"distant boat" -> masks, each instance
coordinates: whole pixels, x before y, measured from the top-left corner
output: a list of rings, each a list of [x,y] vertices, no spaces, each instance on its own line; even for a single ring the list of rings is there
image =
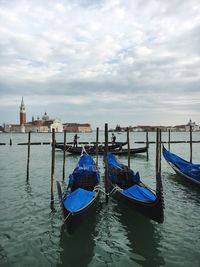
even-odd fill
[[[111,150],[125,146],[128,143],[126,142],[116,142],[113,144],[111,143],[108,147],[109,150]],[[80,153],[81,155],[82,150],[82,146],[75,147],[72,145],[66,145],[65,147],[66,151],[77,151],[79,155]],[[85,151],[88,153],[92,154],[93,152],[96,153],[95,151],[96,149],[96,145],[94,144],[90,144],[92,145],[85,145],[84,148],[85,146]],[[56,142],[55,147],[56,148],[63,150],[64,150],[64,144],[59,144],[61,143],[57,144]],[[104,145],[99,145],[99,151],[105,147]]]
[[[118,156],[123,155],[125,156],[128,155],[128,149],[119,148],[113,149],[110,148],[110,145],[108,149],[108,150],[113,153],[111,154],[120,155]],[[130,155],[139,154],[139,153],[143,153],[147,152],[148,147],[141,147],[139,148],[133,148],[129,150]],[[82,148],[78,147],[69,147],[66,151],[72,154],[79,155],[81,154]],[[88,148],[87,151],[90,155],[95,155],[96,153],[96,148],[94,147],[90,148],[92,149]],[[99,147],[98,153],[99,155],[103,155],[104,153],[104,149],[102,146],[100,149]]]
[[[139,173],[135,173],[127,166],[119,162],[112,153],[108,153],[108,180],[114,195],[116,195],[116,198],[130,207],[138,211],[147,217],[156,221],[162,223],[164,219],[163,211],[164,207],[164,203],[162,189],[162,184],[161,177],[156,179],[156,192],[154,192],[149,188],[141,182],[140,178]]]
[[[99,194],[99,188],[100,174],[98,169],[96,166],[94,161],[91,156],[84,151],[81,156],[76,167],[73,172],[69,177],[69,186],[70,190],[66,192],[64,196],[62,194],[61,185],[57,180],[57,185],[59,198],[63,213],[64,219],[64,223],[66,227],[69,232],[73,232],[78,224],[80,223],[81,219],[83,219],[94,206],[97,201]]]
[[[170,152],[163,146],[163,155],[165,159],[175,172],[179,175],[187,180],[200,186],[200,164],[193,164]]]

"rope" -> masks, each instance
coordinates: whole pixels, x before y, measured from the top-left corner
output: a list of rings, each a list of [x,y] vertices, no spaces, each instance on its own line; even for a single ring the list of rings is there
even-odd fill
[[[64,222],[66,222],[69,217],[72,213],[70,213],[64,218]]]
[[[95,186],[93,191],[99,190],[100,191],[106,195],[109,196],[109,193],[106,193],[104,189],[103,191],[103,189],[100,185],[96,185],[98,186]]]
[[[118,191],[122,191],[122,189],[120,187],[116,186],[112,189],[110,193],[106,193],[104,189],[103,191],[103,188],[99,185],[95,186],[95,187],[93,191],[98,190],[105,194],[105,195],[110,196]]]
[[[111,191],[109,194],[109,196],[117,192],[117,191],[121,191],[124,190],[119,187],[120,186],[115,186]]]

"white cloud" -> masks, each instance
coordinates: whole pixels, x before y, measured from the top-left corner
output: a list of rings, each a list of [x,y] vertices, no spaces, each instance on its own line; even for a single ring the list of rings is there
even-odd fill
[[[147,120],[144,115],[148,116],[156,108],[163,112],[170,112],[171,98],[175,99],[180,95],[189,95],[190,91],[197,95],[199,91],[198,83],[200,79],[200,59],[199,55],[200,31],[200,5],[198,0],[148,1],[139,0],[135,1],[112,0],[92,1],[86,0],[78,1],[61,0],[57,1],[49,0],[28,0],[0,1],[0,96],[9,104],[9,99],[16,99],[22,94],[32,97],[41,94],[49,100],[43,101],[49,105],[58,103],[66,97],[70,104],[77,106],[91,105],[95,102],[100,114],[102,110],[109,108],[109,103],[119,103],[115,106],[115,115],[120,105],[120,112],[129,114],[127,120],[131,118],[131,112],[138,108],[141,112],[141,120]],[[182,109],[199,115],[199,107],[191,98],[186,102],[180,98],[177,113],[183,114]],[[152,101],[151,94],[162,102],[162,109],[159,102],[155,102],[153,107],[148,101]],[[167,91],[169,100],[163,101]],[[113,114],[109,114],[111,122]],[[119,115],[119,120],[125,119]],[[60,95],[53,98],[52,95]],[[35,105],[31,101],[29,105]],[[145,100],[141,102],[140,98]]]

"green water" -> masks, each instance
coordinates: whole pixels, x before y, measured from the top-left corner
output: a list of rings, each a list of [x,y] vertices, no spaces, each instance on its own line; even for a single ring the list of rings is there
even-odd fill
[[[13,146],[0,146],[0,266],[50,266],[83,267],[88,266],[92,267],[117,266],[200,266],[200,200],[199,196],[200,191],[196,186],[183,181],[176,175],[162,158],[162,178],[164,190],[165,206],[165,219],[163,224],[158,224],[127,208],[112,199],[106,204],[104,195],[101,196],[95,212],[81,225],[73,235],[69,235],[64,231],[62,223],[62,215],[59,204],[57,193],[55,186],[55,211],[50,210],[51,147],[49,145],[31,146],[30,169],[30,181],[26,183],[27,146],[17,146],[17,142],[27,142],[27,134],[12,134]],[[146,161],[146,154],[131,157],[131,168],[139,171],[143,182],[155,189],[155,145],[151,144],[149,151],[149,161]],[[189,160],[189,144],[172,144],[170,150]],[[62,152],[56,152],[56,163],[55,180],[62,181]],[[66,155],[66,178],[72,172],[79,157]],[[145,140],[145,133],[130,133],[131,146],[137,147],[142,146],[132,142]],[[49,142],[52,134],[31,134],[32,141]],[[193,144],[193,163],[200,163],[200,143]],[[172,133],[171,140],[189,140],[189,133]],[[95,133],[89,134],[80,134],[80,141],[95,141]],[[9,143],[10,134],[0,133],[0,142]],[[126,141],[126,133],[117,135],[117,140]],[[102,157],[99,157],[99,165],[102,177],[104,172],[102,161]],[[200,133],[193,133],[193,140],[200,140]],[[57,141],[63,141],[63,134],[56,134]],[[155,141],[155,133],[150,133],[149,137],[150,141]],[[74,134],[67,134],[67,141],[71,141]],[[126,156],[119,159],[126,164]],[[163,139],[167,140],[167,133],[163,133]],[[100,133],[100,140],[103,140],[103,133]]]

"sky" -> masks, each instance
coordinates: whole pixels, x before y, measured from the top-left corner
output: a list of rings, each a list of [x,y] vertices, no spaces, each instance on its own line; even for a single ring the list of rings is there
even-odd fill
[[[51,118],[58,118],[65,122],[90,123],[93,128],[102,126],[107,122],[110,127],[136,125],[170,125],[185,124],[191,119],[200,125],[200,0],[171,0],[167,1],[159,0],[36,0],[0,0],[0,124],[7,123],[19,123],[19,107],[23,95],[27,113],[27,120],[31,120],[32,116],[42,116],[46,111]]]

